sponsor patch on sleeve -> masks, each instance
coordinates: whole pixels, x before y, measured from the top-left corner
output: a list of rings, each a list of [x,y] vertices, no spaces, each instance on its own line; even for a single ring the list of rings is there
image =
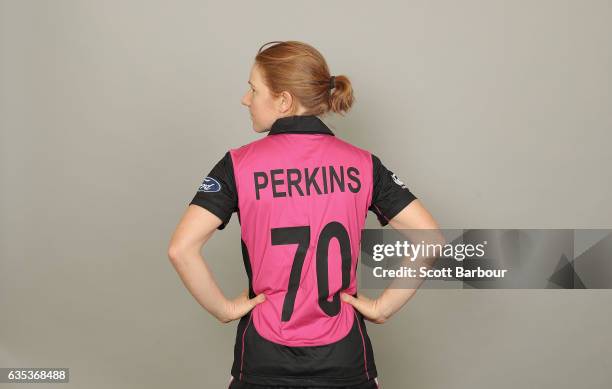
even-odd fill
[[[221,185],[218,181],[213,178],[208,176],[204,178],[202,184],[198,187],[198,192],[219,192],[221,189]]]
[[[405,189],[408,189],[408,187],[397,177],[395,173],[392,173],[392,178],[395,183]]]

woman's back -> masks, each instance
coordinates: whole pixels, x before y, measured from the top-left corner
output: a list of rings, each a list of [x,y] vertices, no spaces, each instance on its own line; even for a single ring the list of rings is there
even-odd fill
[[[250,280],[255,294],[266,293],[266,301],[253,310],[253,324],[264,338],[287,346],[316,346],[336,341],[347,335],[354,320],[353,308],[347,304],[340,304],[339,290],[353,295],[356,291],[355,273],[359,251],[361,229],[364,225],[372,191],[372,162],[370,154],[339,139],[315,116],[294,116],[277,120],[268,135],[262,139],[231,151],[238,195],[238,208],[243,243],[251,265]]]
[[[361,235],[368,209],[374,211],[383,225],[400,209],[416,198],[407,188],[394,180],[391,173],[369,152],[340,139],[317,117],[310,115],[278,118],[273,124],[267,136],[239,148],[230,150],[210,173],[206,180],[220,184],[197,193],[191,202],[217,212],[225,227],[232,212],[236,210],[241,226],[241,240],[244,264],[249,280],[250,297],[264,293],[267,299],[241,318],[237,331],[232,375],[245,382],[272,385],[295,385],[297,379],[302,385],[357,385],[377,376],[371,344],[362,315],[349,304],[341,302],[339,292],[355,295],[357,291],[356,269],[359,256]]]

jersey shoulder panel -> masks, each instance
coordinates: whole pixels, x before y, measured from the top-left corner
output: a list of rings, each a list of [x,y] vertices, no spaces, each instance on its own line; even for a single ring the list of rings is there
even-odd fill
[[[209,172],[203,180],[189,204],[197,205],[206,209],[218,217],[223,222],[216,228],[220,230],[224,229],[230,219],[233,212],[237,211],[238,201],[238,195],[234,173],[233,164],[230,152],[228,150]]]
[[[417,198],[405,183],[399,179],[397,175],[387,168],[376,155],[371,154],[373,170],[373,179],[374,187],[369,210],[375,213],[381,226],[385,226],[394,217],[414,200]]]

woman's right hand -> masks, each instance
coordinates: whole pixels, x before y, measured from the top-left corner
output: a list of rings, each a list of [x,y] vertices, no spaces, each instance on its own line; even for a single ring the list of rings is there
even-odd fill
[[[245,289],[239,296],[233,299],[225,301],[223,309],[218,318],[222,323],[227,323],[239,319],[245,315],[257,305],[265,301],[265,295],[262,293],[253,298],[249,298],[248,289]]]

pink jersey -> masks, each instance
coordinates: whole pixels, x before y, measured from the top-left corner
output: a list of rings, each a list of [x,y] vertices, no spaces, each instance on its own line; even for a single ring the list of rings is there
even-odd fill
[[[309,384],[355,384],[376,376],[373,354],[363,318],[351,305],[340,300],[340,291],[356,296],[357,284],[356,272],[360,250],[360,241],[368,210],[372,210],[383,225],[416,198],[396,176],[385,168],[376,156],[339,138],[316,116],[291,116],[276,120],[267,136],[243,146],[229,151],[204,180],[191,204],[203,206],[223,220],[218,229],[223,229],[229,220],[232,212],[236,211],[240,220],[243,258],[249,281],[250,297],[264,292],[266,299],[241,320],[238,327],[233,375],[252,383],[285,384],[297,376],[303,376]]]
[[[231,151],[238,193],[242,238],[247,248],[251,264],[253,292],[266,294],[266,302],[254,307],[252,323],[261,335],[271,341],[290,346],[312,346],[328,344],[344,337],[351,328],[354,318],[353,307],[339,300],[339,291],[354,294],[357,289],[355,273],[359,256],[361,231],[364,226],[372,193],[372,165],[370,153],[335,137],[323,134],[276,134]]]

